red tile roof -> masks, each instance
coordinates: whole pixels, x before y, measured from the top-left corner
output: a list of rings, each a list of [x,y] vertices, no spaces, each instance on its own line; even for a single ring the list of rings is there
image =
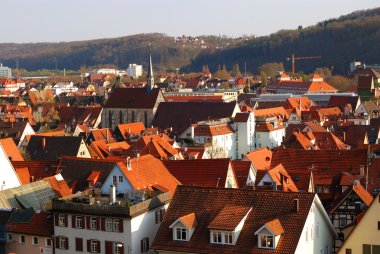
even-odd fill
[[[0,143],[6,154],[12,160],[23,161],[24,159],[20,153],[15,143],[12,138],[6,138],[4,139],[0,139]]]
[[[257,170],[265,170],[270,169],[270,167],[272,160],[272,153],[270,149],[266,148],[263,148],[249,152],[246,156],[246,159],[250,160],[253,164]]]
[[[120,162],[118,164],[128,180],[134,189],[152,189],[152,186],[157,184],[162,186],[168,189],[171,195],[173,195],[176,188],[180,183],[169,171],[161,161],[157,159],[150,155],[145,155],[138,158],[131,159],[131,169],[129,170],[125,162]]]
[[[26,184],[30,183],[30,175],[29,171],[27,167],[22,167],[18,168],[15,168],[15,170],[21,182],[21,184]]]
[[[155,250],[163,250],[176,252],[197,253],[247,253],[264,254],[269,252],[274,253],[294,253],[301,237],[305,222],[316,194],[312,193],[304,193],[260,191],[241,189],[210,188],[200,187],[180,186],[179,185],[153,242],[152,248]],[[238,239],[235,245],[228,246],[219,244],[210,244],[210,236],[209,225],[221,212],[226,206],[233,207],[252,207],[252,211],[248,215]],[[280,218],[284,234],[283,232],[275,251],[258,248],[258,238],[254,233],[265,224]],[[179,218],[190,213],[194,213],[197,215],[198,225],[195,229],[190,241],[179,241],[173,240],[173,233],[169,226]],[[269,224],[276,233],[281,232],[281,228],[274,222]],[[295,213],[294,204],[294,199],[299,199],[299,211]],[[227,227],[231,223],[226,220]]]
[[[234,133],[234,131],[228,124],[208,125],[199,124],[195,124],[194,127],[194,135],[197,136],[206,137],[210,137],[219,135],[223,135],[230,134]]]
[[[266,223],[265,222],[265,226],[275,234],[275,236],[282,235],[280,234],[284,233],[284,230],[279,219],[275,219],[275,220],[270,221]]]
[[[40,180],[47,177],[54,176],[57,172],[57,166],[58,162],[56,161],[11,161],[11,162],[13,166],[16,170],[23,170],[27,168],[31,177],[33,177],[34,181]]]
[[[7,223],[7,228],[9,232],[14,233],[18,233],[28,235],[51,237],[53,234],[53,227],[54,229],[52,215],[48,213],[44,212],[38,212],[40,213],[35,212],[33,216],[31,221],[29,222],[16,223],[16,222]]]
[[[233,160],[231,164],[236,176],[238,182],[239,188],[243,188],[247,186],[246,185],[250,170],[251,170],[252,162],[250,161]]]
[[[140,151],[140,155],[144,155],[149,154],[159,159],[168,159],[174,157],[176,157],[176,159],[180,159],[180,157],[178,151],[164,139],[160,138],[155,140],[153,139]]]
[[[237,113],[234,119],[235,122],[247,122],[249,118],[250,114],[250,113],[243,112],[241,113]]]
[[[145,88],[120,88],[115,90],[107,101],[104,107],[107,108],[146,108],[146,109],[154,107],[158,98],[160,92],[160,88],[155,88],[149,93],[147,93]]]
[[[295,184],[285,169],[282,165],[283,164],[280,164],[275,167],[267,171],[270,176],[272,179],[276,184],[276,185],[284,191],[298,192],[298,190]]]
[[[214,159],[192,160],[173,160],[163,161],[163,162],[173,176],[174,175],[182,184],[187,185],[205,186],[212,187],[224,187],[226,182],[227,175],[230,164],[230,159],[226,158],[227,159]]]
[[[141,135],[145,130],[146,129],[143,122],[136,122],[134,123],[118,124],[116,128],[119,129],[120,133],[122,134],[124,139],[126,139],[128,135],[131,136],[137,135]]]
[[[59,173],[58,175],[53,176],[44,178],[43,181],[45,181],[49,182],[51,186],[54,190],[59,198],[69,196],[72,194],[71,191],[66,182]]]
[[[188,228],[191,229],[195,228],[198,224],[197,219],[195,213],[192,213],[185,215],[179,218],[182,223]]]
[[[216,229],[221,230],[234,231],[238,225],[248,213],[249,212],[251,211],[252,207],[247,206],[231,205],[227,204],[226,206],[222,208],[220,212],[217,215],[210,223],[208,226],[209,229]]]

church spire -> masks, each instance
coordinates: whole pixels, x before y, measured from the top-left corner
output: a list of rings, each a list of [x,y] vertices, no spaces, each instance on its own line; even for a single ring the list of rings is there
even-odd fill
[[[147,82],[146,89],[149,94],[154,87],[154,83],[153,70],[151,54],[151,45],[149,42],[149,61],[147,77]]]

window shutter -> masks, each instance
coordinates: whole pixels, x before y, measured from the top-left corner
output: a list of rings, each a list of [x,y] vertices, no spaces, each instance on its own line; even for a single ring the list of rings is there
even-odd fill
[[[144,252],[144,239],[142,239],[141,242],[141,252]]]
[[[98,217],[96,219],[96,229],[99,230],[100,230],[100,226],[102,225],[100,225],[101,221],[101,219],[102,218]]]
[[[155,211],[155,223],[158,224],[159,222],[159,213],[160,215],[159,211]]]
[[[66,214],[64,214],[65,223],[65,227],[68,227],[68,215]]]
[[[119,219],[119,232],[123,232],[123,219]]]
[[[121,248],[120,246],[120,254],[124,254],[124,244]]]
[[[69,241],[68,237],[65,237],[66,241],[65,242],[65,249],[67,250],[69,245]]]
[[[104,231],[105,231],[105,217],[102,217],[101,220],[101,230]]]
[[[90,229],[90,217],[88,216],[84,217],[86,218],[86,229]]]
[[[161,223],[164,217],[166,210],[165,212],[165,208],[161,209],[160,210],[160,221],[159,222]]]
[[[83,251],[83,239],[81,238],[75,238],[76,244],[76,251]]]
[[[378,221],[378,230],[380,230],[380,221]]]
[[[105,253],[108,254],[112,254],[113,252],[113,242],[109,241],[105,241]]]
[[[60,245],[59,247],[59,236],[56,236],[55,239],[55,248],[58,249],[59,249]]]
[[[71,216],[72,220],[72,228],[76,228],[76,217],[78,216],[73,215]]]
[[[101,253],[101,245],[100,241],[96,241],[97,245],[98,252],[96,253]]]
[[[55,226],[59,226],[59,214],[57,213],[54,214]]]
[[[91,252],[91,240],[87,240],[87,252]]]
[[[149,237],[147,237],[146,240],[146,251],[150,250],[149,249]]]

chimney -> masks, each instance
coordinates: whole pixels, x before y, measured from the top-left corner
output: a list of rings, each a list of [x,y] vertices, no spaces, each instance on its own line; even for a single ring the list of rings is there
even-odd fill
[[[126,165],[128,170],[131,170],[131,160],[129,155],[126,159]]]
[[[116,187],[115,185],[111,185],[110,188],[110,193],[109,191],[110,199],[110,203],[112,204],[116,203]]]
[[[42,150],[46,150],[46,139],[44,136],[41,140],[42,144],[41,142],[41,148]]]
[[[343,142],[347,141],[346,140],[346,132],[344,130],[343,135]]]
[[[277,185],[277,183],[275,182],[272,183],[273,189],[275,191],[277,191],[278,190]]]
[[[294,210],[297,214],[299,211],[299,199],[294,199]]]

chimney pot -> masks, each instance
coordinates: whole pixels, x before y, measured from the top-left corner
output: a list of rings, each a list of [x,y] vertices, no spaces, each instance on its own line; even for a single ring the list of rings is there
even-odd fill
[[[300,203],[299,205],[300,201],[299,199],[294,199],[294,209],[297,214],[299,211],[300,206],[299,208]]]
[[[41,141],[42,142],[41,146],[42,150],[46,150],[46,139],[44,136]]]

